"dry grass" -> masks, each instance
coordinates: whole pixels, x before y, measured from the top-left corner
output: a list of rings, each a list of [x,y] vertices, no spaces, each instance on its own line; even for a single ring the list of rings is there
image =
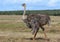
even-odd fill
[[[22,32],[29,31],[30,33],[30,29],[28,27],[27,28],[25,24],[22,20],[22,16],[20,15],[0,15],[0,31],[12,31],[17,32],[24,31]],[[51,16],[51,26],[49,28],[47,25],[43,27],[45,27],[47,32],[54,32],[55,33],[60,31],[60,18],[59,20],[60,16]],[[41,33],[41,30],[40,31]]]
[[[19,15],[0,15],[0,42],[33,42],[31,38],[34,36],[32,35],[30,29],[27,27],[26,26],[22,20],[21,17],[23,16]],[[47,34],[47,35],[49,39],[48,41],[45,39],[44,40],[44,36],[43,33],[41,29],[38,31],[40,31],[37,35],[37,37],[35,41],[36,42],[56,42],[60,42],[60,16],[51,16],[51,26],[48,27],[47,25],[44,26],[46,30]],[[40,37],[40,38],[39,39],[39,37]]]
[[[18,31],[30,31],[31,30],[26,27],[26,25],[24,25],[23,21],[22,21],[22,18],[21,18],[22,16],[21,15],[0,15],[0,31],[14,31],[15,32],[15,31],[18,32]],[[60,18],[60,16],[51,16],[51,26],[49,27],[47,25],[45,27],[48,32],[57,32],[58,31],[58,32],[60,31],[60,19],[59,18]],[[27,29],[26,28],[27,28]],[[41,30],[40,31],[41,31]]]
[[[32,37],[33,39],[33,34],[32,36],[30,32],[2,32],[4,33],[0,33],[0,42],[33,42]],[[60,34],[47,33],[48,39],[46,39],[44,38],[44,34],[40,33],[38,33],[36,38],[34,42],[60,42],[60,36],[59,38]]]

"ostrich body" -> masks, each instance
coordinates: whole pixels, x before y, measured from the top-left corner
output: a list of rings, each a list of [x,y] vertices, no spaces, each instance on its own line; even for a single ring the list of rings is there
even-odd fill
[[[43,26],[47,24],[49,25],[50,23],[50,17],[48,15],[40,14],[33,14],[27,15],[27,18],[25,18],[25,16],[26,4],[25,3],[21,5],[24,6],[24,11],[23,16],[23,20],[30,29],[32,29],[32,34],[34,35],[33,39],[35,39],[36,36],[39,29],[40,27],[44,32],[44,34],[47,39],[47,37],[45,32],[45,28]]]

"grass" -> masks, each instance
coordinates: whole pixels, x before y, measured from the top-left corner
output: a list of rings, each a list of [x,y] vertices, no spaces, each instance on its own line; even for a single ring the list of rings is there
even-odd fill
[[[19,22],[21,23],[0,23],[0,31],[7,31],[18,32],[29,32],[30,31],[28,27],[26,25],[25,26],[23,22]]]
[[[0,15],[0,31],[6,31],[19,32],[30,32],[30,30],[21,19],[21,15]],[[60,20],[57,18],[60,18],[59,16],[51,16],[51,27],[45,26],[45,28],[46,28],[48,32],[53,32],[54,33],[59,32],[60,28]],[[38,30],[41,32],[42,32],[42,30]],[[57,29],[57,30],[56,31],[56,29]]]
[[[31,31],[25,24],[22,20],[20,15],[0,15],[0,42],[33,42],[33,41],[29,39],[33,37],[31,34]],[[47,42],[60,42],[60,18],[59,20],[60,16],[51,16],[51,26],[48,27],[47,25],[44,26],[46,30],[48,36],[50,40]],[[34,41],[36,42],[43,42],[48,41],[44,39],[43,31],[40,29],[38,34],[37,35],[37,40]],[[39,36],[40,38],[40,39],[38,38]],[[42,37],[43,38],[41,38],[41,37]],[[27,39],[24,39],[25,38]]]

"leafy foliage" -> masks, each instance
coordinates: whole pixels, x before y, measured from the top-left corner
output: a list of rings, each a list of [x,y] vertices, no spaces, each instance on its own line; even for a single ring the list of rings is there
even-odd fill
[[[27,10],[26,12],[27,16],[29,14],[46,14],[54,16],[60,16],[60,10]],[[0,11],[0,15],[22,15],[23,13],[23,11],[21,10],[19,11]]]

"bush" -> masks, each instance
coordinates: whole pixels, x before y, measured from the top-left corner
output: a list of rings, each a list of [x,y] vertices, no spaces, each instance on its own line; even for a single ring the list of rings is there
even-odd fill
[[[26,13],[26,15],[31,14],[45,14],[53,16],[60,16],[60,10],[27,10]],[[23,13],[23,11],[21,10],[19,11],[0,11],[0,15],[22,15]]]

